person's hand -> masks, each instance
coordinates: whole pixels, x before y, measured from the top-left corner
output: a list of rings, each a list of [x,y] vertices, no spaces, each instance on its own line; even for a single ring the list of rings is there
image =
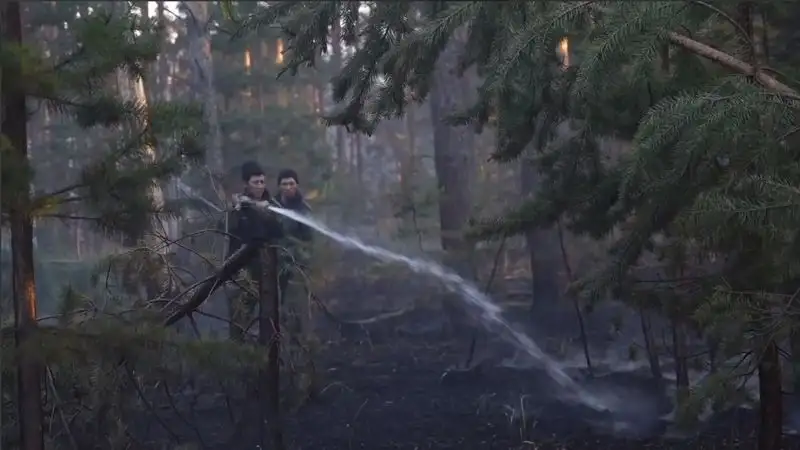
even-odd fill
[[[246,195],[240,194],[235,194],[233,197],[235,204],[235,209],[240,210],[238,209],[245,208],[250,208],[254,206],[263,207],[267,206],[267,202],[262,201],[262,202],[257,201]]]

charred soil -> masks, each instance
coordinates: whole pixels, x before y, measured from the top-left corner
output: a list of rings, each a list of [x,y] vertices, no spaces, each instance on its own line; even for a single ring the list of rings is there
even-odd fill
[[[431,313],[414,312],[385,325],[377,324],[371,327],[373,332],[332,341],[325,344],[317,364],[320,380],[318,393],[297,411],[286,412],[282,420],[287,449],[337,450],[342,449],[556,449],[560,450],[645,449],[706,449],[753,448],[756,419],[752,411],[740,410],[718,417],[693,438],[674,440],[663,437],[665,424],[650,422],[641,430],[621,430],[614,418],[559,398],[559,391],[541,370],[524,370],[486,364],[470,371],[452,370],[464,361],[469,343],[468,337],[453,338],[436,326],[420,327],[420,317],[431,317]],[[251,424],[237,431],[228,419],[223,400],[218,399],[194,414],[194,420],[207,425],[173,432],[184,436],[185,441],[195,441],[202,434],[205,448],[257,448],[255,426],[258,408],[245,401],[236,406]],[[621,401],[639,402],[635,389],[649,390],[647,381],[633,374],[613,374],[598,382],[624,386],[632,397]],[[796,437],[787,436],[787,448],[800,448]],[[664,412],[662,405],[645,413],[654,417]]]

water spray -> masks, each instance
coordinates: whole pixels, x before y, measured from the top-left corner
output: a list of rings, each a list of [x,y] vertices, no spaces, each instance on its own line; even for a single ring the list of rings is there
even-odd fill
[[[564,371],[560,364],[549,356],[527,335],[513,328],[501,315],[502,309],[476,287],[455,273],[434,262],[408,257],[377,246],[368,245],[356,237],[344,235],[333,230],[310,217],[291,210],[272,205],[267,201],[255,202],[249,199],[240,197],[239,200],[261,207],[305,225],[347,247],[355,249],[386,262],[401,263],[417,273],[432,275],[442,281],[447,289],[457,294],[469,305],[480,311],[480,321],[490,332],[498,334],[507,341],[539,362],[547,373],[555,382],[569,393],[568,398],[601,412],[611,412],[610,399],[601,399],[586,390]]]
[[[475,286],[454,272],[434,262],[408,257],[383,248],[367,244],[358,238],[342,234],[331,229],[324,224],[308,216],[276,205],[267,200],[255,200],[245,195],[237,194],[233,196],[235,211],[246,205],[262,212],[283,216],[307,226],[343,245],[383,261],[403,264],[417,273],[431,275],[443,282],[447,289],[457,294],[467,304],[480,312],[479,321],[489,332],[498,334],[505,340],[537,361],[549,376],[553,380],[567,393],[566,398],[584,405],[598,412],[612,412],[614,399],[600,398],[589,392],[566,373],[562,365],[546,354],[530,337],[510,325],[501,315],[502,309]],[[220,283],[218,278],[211,288],[201,294],[200,298],[194,298],[188,303],[197,308]],[[246,258],[241,255],[234,255],[222,266],[241,266]],[[170,324],[175,322],[187,313],[185,307],[166,321]],[[245,245],[238,253],[248,253],[247,249],[252,245]],[[225,276],[221,273],[213,279]]]

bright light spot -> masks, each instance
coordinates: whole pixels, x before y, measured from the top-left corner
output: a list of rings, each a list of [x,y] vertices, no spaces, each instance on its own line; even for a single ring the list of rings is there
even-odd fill
[[[563,64],[566,68],[570,66],[569,49],[569,41],[567,37],[561,39],[559,46],[559,50],[562,56],[563,60]]]
[[[563,38],[560,42],[559,47],[562,53],[566,54],[569,50],[569,43],[568,38]]]

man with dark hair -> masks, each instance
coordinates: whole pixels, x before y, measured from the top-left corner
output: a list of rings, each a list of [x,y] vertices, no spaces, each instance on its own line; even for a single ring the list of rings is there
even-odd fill
[[[292,169],[284,169],[279,172],[278,179],[279,194],[276,199],[278,204],[284,208],[289,209],[304,214],[310,212],[310,206],[306,203],[302,193],[299,189],[299,178],[296,172]],[[284,226],[290,225],[290,229],[286,229],[287,234],[302,242],[310,242],[312,238],[312,230],[305,225],[292,221],[291,225],[284,222]]]
[[[308,261],[310,246],[312,239],[312,230],[305,225],[289,219],[282,219],[284,235],[284,251],[281,252],[284,257],[281,266],[281,271],[279,280],[282,294],[282,303],[287,299],[286,295],[290,288],[289,283],[295,278],[294,274],[298,269],[302,270],[306,268]],[[295,170],[289,169],[284,169],[279,172],[278,177],[279,194],[275,200],[282,207],[303,214],[310,212],[310,207],[305,201],[302,193],[299,188],[299,178]]]
[[[256,241],[265,242],[275,242],[284,236],[283,228],[279,220],[255,209],[250,205],[243,203],[228,214],[227,232],[229,238],[228,257],[238,250],[243,244]],[[230,339],[243,342],[244,332],[252,320],[257,300],[244,292],[239,292],[229,299],[230,325]],[[264,172],[255,161],[247,161],[242,165],[241,178],[244,185],[242,194],[256,201],[272,200],[269,192],[266,187],[266,177]],[[257,283],[261,276],[261,261],[259,256],[253,260],[247,267],[249,278]]]
[[[315,388],[315,377],[313,371],[313,362],[315,342],[311,325],[310,308],[306,272],[309,266],[313,232],[305,225],[281,216],[284,234],[279,251],[279,283],[286,327],[290,345],[286,348],[287,352],[298,372],[308,376],[296,379],[297,388],[301,393],[306,394]],[[300,179],[293,169],[284,169],[279,172],[277,181],[279,192],[275,200],[282,207],[303,214],[309,213],[310,209],[299,188]]]

